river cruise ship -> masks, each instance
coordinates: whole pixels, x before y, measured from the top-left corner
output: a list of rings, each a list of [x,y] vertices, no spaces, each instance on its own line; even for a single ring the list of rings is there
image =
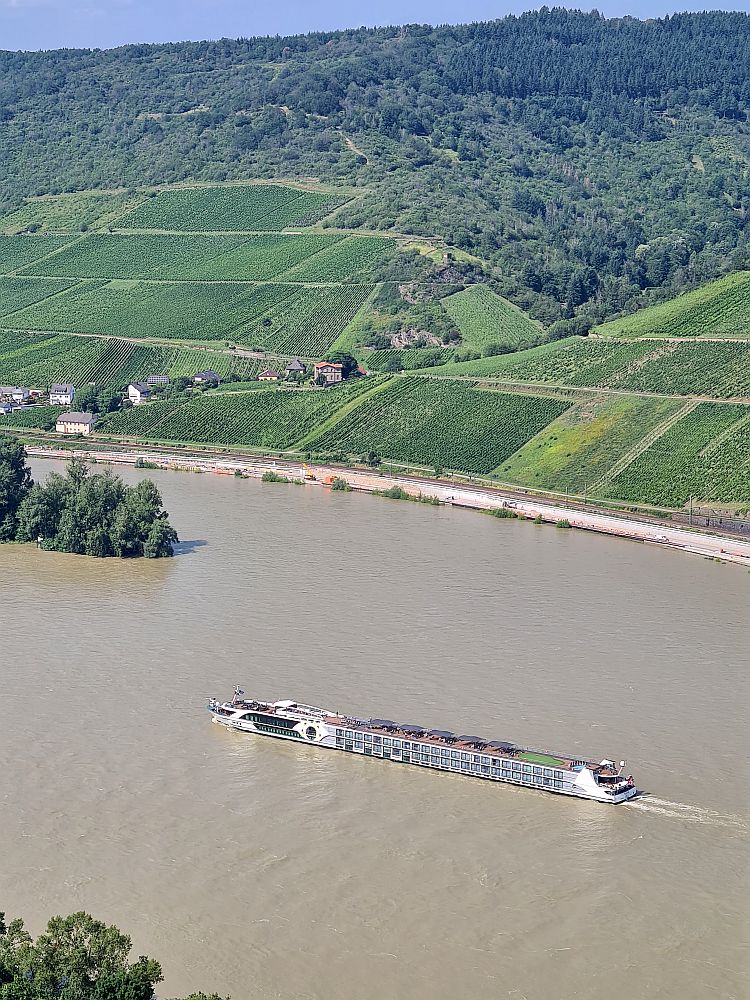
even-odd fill
[[[231,730],[268,736],[426,768],[613,804],[632,798],[637,792],[633,777],[624,775],[625,762],[605,759],[598,761],[533,749],[500,740],[492,740],[383,719],[361,719],[288,700],[267,702],[246,698],[243,690],[237,688],[231,701],[221,703],[212,698],[207,705],[213,721]]]

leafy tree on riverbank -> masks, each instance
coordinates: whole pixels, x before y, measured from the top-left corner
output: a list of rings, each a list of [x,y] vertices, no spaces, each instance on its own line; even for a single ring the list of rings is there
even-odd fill
[[[115,926],[108,926],[84,912],[50,919],[45,932],[34,941],[19,918],[6,923],[4,913],[0,912],[0,1000],[127,1000],[155,1000],[154,986],[163,979],[160,963],[141,955],[133,964],[127,962],[132,940]],[[194,993],[184,1000],[220,1000],[217,994]]]
[[[20,505],[30,490],[32,483],[30,472],[26,464],[26,454],[22,444],[13,438],[8,437],[0,439],[0,542],[14,540],[17,530],[17,512]]]
[[[65,476],[54,472],[42,483],[33,483],[25,462],[26,454],[19,442],[8,439],[0,442],[0,540],[37,541],[46,549],[103,557],[113,556],[159,558],[172,556],[177,534],[169,522],[159,491],[152,481],[145,480],[129,488],[109,470],[93,475],[84,461],[75,458],[70,461]]]

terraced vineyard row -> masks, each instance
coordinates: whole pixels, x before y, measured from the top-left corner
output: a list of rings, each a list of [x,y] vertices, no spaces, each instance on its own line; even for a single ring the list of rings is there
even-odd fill
[[[24,266],[71,243],[72,237],[55,235],[41,235],[37,236],[23,235],[8,236],[0,234],[0,274],[6,274]]]
[[[703,395],[725,398],[747,395],[750,390],[750,346],[742,343],[717,343],[679,342],[660,345],[653,341],[620,342],[576,337],[513,354],[449,364],[430,370],[428,374],[477,378],[496,378],[505,380],[586,387],[597,387],[670,394]]]
[[[0,277],[0,316],[7,316],[27,306],[70,288],[74,281],[62,279],[7,277]]]
[[[429,466],[440,466],[473,473],[488,473],[565,410],[569,404],[555,399],[481,391],[459,384],[430,379],[401,377],[383,391],[368,399],[310,445],[313,450],[358,456],[373,450],[387,459]]]
[[[490,344],[502,344],[514,349],[537,343],[543,335],[543,329],[526,314],[483,284],[474,284],[461,291],[442,299],[441,304],[461,332],[464,345],[481,349]]]
[[[273,449],[289,448],[357,395],[373,386],[369,381],[361,380],[328,390],[281,390],[273,388],[229,395],[209,393],[188,401],[172,411],[167,410],[167,403],[149,404],[140,408],[143,412],[142,416],[131,418],[130,413],[114,414],[107,418],[102,428],[107,433],[118,435],[137,433],[146,438],[161,440],[244,445]],[[140,428],[135,432],[131,430],[134,425]]]
[[[122,228],[137,229],[170,229],[191,232],[249,230],[277,230],[293,225],[301,226],[313,223],[343,202],[343,198],[325,193],[305,191],[291,187],[259,184],[242,186],[222,186],[202,188],[163,190],[154,197],[146,200],[118,223]]]
[[[376,265],[393,253],[395,245],[392,239],[378,237],[350,236],[309,258],[282,276],[285,281],[324,282],[332,283],[369,280]]]
[[[64,293],[13,314],[12,325],[17,329],[89,333],[116,336],[171,338],[185,340],[237,340],[254,343],[261,339],[253,323],[289,298],[305,296],[309,289],[286,285],[196,284],[188,283],[160,284],[120,281],[102,282],[86,281]]]
[[[0,431],[4,427],[12,427],[35,428],[43,430],[53,430],[58,415],[67,408],[56,406],[32,405],[5,415],[0,415]]]
[[[643,309],[629,316],[603,324],[596,329],[603,336],[632,337],[654,336],[659,337],[750,337],[750,272],[746,271],[729,275],[667,302]]]
[[[235,339],[245,342],[259,343],[265,350],[285,355],[299,355],[305,357],[318,357],[327,351],[363,305],[372,290],[370,285],[342,285],[337,287],[323,288],[304,288],[281,303],[277,309],[270,311],[265,318],[271,321],[267,327],[256,328],[252,333],[235,334]]]
[[[216,352],[162,346],[140,345],[128,340],[73,337],[69,336],[21,337],[17,334],[0,333],[0,381],[4,384],[19,384],[37,387],[47,387],[53,382],[70,382],[79,387],[93,381],[98,385],[120,387],[133,379],[144,379],[151,374],[166,374],[173,378],[210,368],[223,376],[233,373],[245,378],[251,377],[268,364],[257,359],[241,358]]]
[[[677,507],[683,507],[691,497],[729,503],[750,503],[750,407],[704,403],[676,423],[616,477],[607,488],[606,495],[620,499]],[[722,435],[729,435],[717,442]]]
[[[451,361],[455,354],[455,348],[434,347],[430,348],[399,349],[363,350],[359,352],[363,364],[366,369],[372,371],[385,371],[394,370],[391,366],[395,364],[402,366],[403,370],[417,370],[435,364],[435,358],[437,354],[443,364]]]

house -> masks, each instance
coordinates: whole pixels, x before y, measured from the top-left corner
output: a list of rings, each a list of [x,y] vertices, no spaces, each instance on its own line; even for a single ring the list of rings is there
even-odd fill
[[[58,416],[56,423],[56,431],[60,433],[89,435],[92,431],[96,422],[96,417],[94,414],[81,412],[66,412]]]
[[[70,406],[73,401],[75,393],[75,387],[71,384],[54,384],[50,386],[49,395],[49,400],[51,405],[57,405]]]
[[[0,403],[0,415],[4,416],[12,412],[14,408],[12,402],[6,402],[4,403]]]
[[[302,363],[299,359],[295,359],[287,365],[285,369],[285,374],[287,378],[305,374],[307,370],[306,365]]]
[[[129,399],[132,405],[136,406],[149,401],[151,396],[151,392],[149,387],[145,382],[136,381],[128,384],[126,391]]]
[[[167,386],[170,380],[167,375],[159,374],[152,374],[147,377],[146,382],[148,386]]]
[[[192,382],[195,384],[209,384],[217,386],[221,383],[221,378],[217,373],[211,370],[207,370],[195,374],[192,378]]]
[[[321,384],[330,385],[338,383],[343,380],[343,364],[322,361],[315,363],[314,368],[315,381]]]
[[[279,372],[271,369],[267,369],[260,372],[257,376],[257,381],[278,381],[281,377]]]
[[[24,388],[13,386],[0,386],[0,398],[9,398],[13,400],[13,402],[20,403],[26,402],[30,396],[30,391],[28,388]]]

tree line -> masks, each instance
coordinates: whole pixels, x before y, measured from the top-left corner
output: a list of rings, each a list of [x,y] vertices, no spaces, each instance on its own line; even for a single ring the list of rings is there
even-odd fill
[[[364,196],[339,210],[336,224],[436,235],[488,261],[504,293],[545,324],[558,324],[558,333],[583,332],[602,319],[684,291],[720,274],[750,266],[750,198],[745,177],[750,154],[750,17],[741,13],[682,14],[647,21],[546,8],[482,24],[434,27],[417,25],[293,36],[127,46],[112,51],[82,50],[0,54],[0,205],[11,209],[26,195],[176,181],[311,175],[368,189]]]
[[[43,549],[100,557],[133,557],[160,558],[172,556],[178,537],[164,509],[160,492],[151,480],[143,480],[131,488],[109,470],[94,474],[82,460],[74,458],[69,462],[65,474],[52,473],[41,483],[33,483],[22,443],[13,438],[5,437],[0,440],[0,542],[36,542]]]
[[[45,931],[34,940],[19,917],[6,922],[5,914],[0,911],[0,1000],[155,1000],[154,988],[163,979],[160,963],[143,955],[131,964],[128,960],[132,939],[114,926],[108,926],[84,912],[50,918]],[[184,1000],[222,1000],[215,994],[193,993]]]

